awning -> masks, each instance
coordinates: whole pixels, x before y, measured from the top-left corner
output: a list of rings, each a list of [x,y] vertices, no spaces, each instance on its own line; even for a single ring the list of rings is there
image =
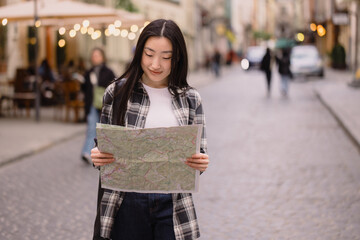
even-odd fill
[[[291,48],[295,46],[296,44],[295,40],[291,39],[283,38],[281,38],[277,40],[275,44],[275,48],[281,49],[286,48]]]

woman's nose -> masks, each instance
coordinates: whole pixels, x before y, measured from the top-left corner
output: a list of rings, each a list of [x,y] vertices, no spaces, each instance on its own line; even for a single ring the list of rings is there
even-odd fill
[[[160,59],[157,57],[155,57],[152,62],[152,66],[155,70],[156,69],[160,68]]]

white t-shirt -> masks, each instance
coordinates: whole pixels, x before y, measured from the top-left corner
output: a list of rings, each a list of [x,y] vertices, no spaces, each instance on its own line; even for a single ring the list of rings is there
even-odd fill
[[[179,126],[179,124],[172,107],[172,95],[169,93],[168,88],[153,88],[143,84],[144,87],[150,99],[150,107],[147,115],[145,124],[145,128],[166,127]]]

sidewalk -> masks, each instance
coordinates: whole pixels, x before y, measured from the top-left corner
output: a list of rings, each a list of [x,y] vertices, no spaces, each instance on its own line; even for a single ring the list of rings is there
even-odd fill
[[[12,116],[0,117],[0,144],[1,148],[0,161],[0,167],[10,162],[16,161],[52,146],[58,143],[69,139],[80,134],[84,134],[86,129],[85,123],[67,123],[56,120],[53,119],[54,109],[50,107],[40,109],[41,117],[39,122],[35,122],[34,111],[32,109],[30,118],[23,116],[12,117]],[[79,160],[80,158],[80,150],[79,148]]]
[[[0,117],[0,144],[1,148],[0,161],[0,166],[18,160],[35,153],[43,150],[58,143],[69,139],[80,134],[85,135],[86,123],[66,123],[53,120],[54,109],[50,108],[43,108],[41,111],[41,120],[39,123],[35,122],[34,114],[33,110],[31,118],[21,117]],[[351,79],[352,76],[350,72],[336,71],[328,69],[324,80],[316,81],[313,82],[315,92],[323,102],[330,110],[354,139],[359,147],[360,145],[360,89],[351,88],[347,84]],[[218,80],[210,73],[204,70],[193,72],[189,75],[189,85],[199,89]],[[223,68],[223,75],[232,70],[231,68]],[[79,149],[79,160],[80,154],[81,149]]]
[[[320,99],[323,103],[329,110],[334,116],[347,133],[354,143],[359,149],[360,145],[360,88],[354,88],[347,85],[353,79],[353,74],[349,71],[342,71],[330,69],[326,69],[325,78],[323,81],[314,82],[314,90]]]

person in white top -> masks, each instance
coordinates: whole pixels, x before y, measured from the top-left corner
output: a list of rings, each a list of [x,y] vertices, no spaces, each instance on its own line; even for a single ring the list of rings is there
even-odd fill
[[[193,124],[203,124],[203,133],[201,147],[202,152],[188,157],[185,163],[190,167],[203,172],[208,168],[209,158],[206,153],[205,122],[199,93],[188,85],[187,80],[188,61],[185,41],[180,29],[173,21],[161,19],[152,22],[144,28],[139,38],[133,60],[126,71],[119,79],[109,86],[105,92],[102,114],[102,123],[109,123],[138,128],[166,127]],[[99,189],[99,197],[101,205],[97,217],[100,222],[95,221],[94,239],[149,240],[164,240],[197,239],[200,235],[191,193],[177,193],[171,194],[120,192],[104,189]],[[114,155],[100,152],[97,148],[93,148],[91,156],[95,166],[102,166],[114,161]],[[96,227],[100,225],[100,230]]]
[[[147,85],[144,82],[143,85],[150,99],[150,105],[145,124],[145,128],[168,127],[179,126],[179,122],[177,120],[171,105],[172,100],[172,96],[169,91],[167,87],[163,88],[154,88]]]

